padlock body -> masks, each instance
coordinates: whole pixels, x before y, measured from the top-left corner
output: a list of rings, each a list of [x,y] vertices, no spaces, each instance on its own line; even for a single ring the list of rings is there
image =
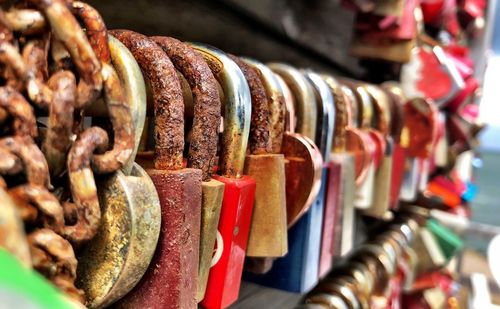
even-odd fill
[[[341,215],[342,215],[341,211],[342,209],[340,205],[341,199],[341,181],[342,165],[333,160],[325,164],[326,173],[325,196],[324,210],[322,228],[322,233],[320,255],[318,274],[320,279],[324,277],[331,269],[335,252],[336,237],[340,236],[340,234],[336,234],[336,227],[340,225]]]
[[[390,200],[390,205],[391,209],[397,209],[399,201],[399,196],[402,184],[405,167],[406,154],[406,150],[400,143],[395,143],[394,145],[392,165],[391,179]]]
[[[406,157],[404,170],[402,183],[399,197],[401,201],[410,202],[414,201],[416,199],[418,188],[419,175],[419,171],[418,158],[410,157]]]
[[[334,246],[335,250],[334,255],[344,256],[350,252],[354,246],[354,239],[356,228],[356,219],[354,203],[356,186],[355,183],[355,172],[354,168],[355,164],[355,158],[353,154],[345,153],[341,155],[337,154],[331,159],[339,162],[337,163],[342,165],[341,174],[341,187],[340,202],[342,209],[341,213],[342,215],[340,224],[336,226],[337,230],[336,234],[341,234],[338,238],[339,244],[338,243]]]
[[[376,173],[374,161],[372,160],[368,167],[365,179],[356,187],[354,204],[356,208],[364,210],[368,209],[372,205],[375,179],[375,171]]]
[[[210,181],[202,182],[202,207],[201,218],[200,241],[200,257],[198,273],[198,283],[197,302],[200,302],[204,297],[209,275],[210,267],[217,234],[217,227],[218,227],[224,192],[224,183],[211,178]]]
[[[262,155],[246,155],[244,174],[253,178],[256,182],[256,190],[247,248],[246,255],[250,257],[282,257],[288,252],[285,180],[285,167],[284,156],[281,154],[264,154]]]
[[[327,176],[326,169],[323,169],[322,181],[320,190],[309,210],[290,228],[288,232],[289,250],[287,255],[281,258],[276,259],[271,270],[265,274],[261,275],[250,273],[245,273],[244,279],[261,285],[296,293],[303,293],[312,289],[318,283],[318,271],[323,217],[325,185]]]
[[[134,287],[144,274],[147,269],[155,251],[160,231],[161,219],[161,210],[159,198],[152,180],[139,164],[133,163],[131,174],[127,176],[119,171],[101,180],[97,185],[102,216],[98,234],[78,253],[78,280],[77,285],[85,291],[87,300],[87,307],[106,307],[122,297]]]
[[[256,187],[256,183],[253,178],[246,176],[236,179],[228,178],[220,176],[214,176],[215,179],[225,184],[223,200],[219,222],[217,239],[208,279],[207,287],[205,292],[205,296],[201,303],[204,308],[211,309],[226,308],[236,301],[238,297],[247,243]]]
[[[132,291],[123,298],[117,305],[121,308],[164,308],[181,309],[196,308],[197,304],[196,300],[199,253],[199,244],[201,208],[201,170],[187,168],[180,170],[171,171],[151,169],[146,169],[157,189],[161,207],[161,230],[157,247],[149,268],[141,280]]]
[[[378,168],[375,172],[374,179],[374,183],[377,189],[373,190],[373,194],[372,203],[369,208],[363,210],[364,215],[376,218],[382,218],[389,209],[390,199],[390,194],[392,179],[391,180],[392,173],[392,145],[390,147],[388,142],[388,148],[386,149],[391,149],[382,158],[380,164]]]

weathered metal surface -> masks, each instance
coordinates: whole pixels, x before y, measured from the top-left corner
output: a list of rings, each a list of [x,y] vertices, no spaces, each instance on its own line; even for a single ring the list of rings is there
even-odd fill
[[[163,50],[152,40],[141,34],[127,30],[113,30],[109,32],[122,42],[131,52],[139,64],[150,85],[153,95],[155,122],[154,130],[155,144],[155,166],[157,169],[174,170],[182,168],[182,153],[184,145],[184,122],[183,113],[184,109],[183,104],[182,92],[179,81],[172,63]]]
[[[90,166],[90,162],[92,155],[95,150],[102,151],[107,148],[108,140],[106,132],[102,129],[98,127],[90,127],[81,133],[71,148],[68,155],[67,166],[71,191],[78,215],[78,221],[73,225],[66,226],[63,235],[74,244],[80,244],[91,239],[97,232],[100,222],[101,212],[97,195],[97,191],[93,173]]]
[[[170,37],[151,37],[167,54],[175,66],[187,80],[191,88],[194,102],[194,113],[192,131],[188,156],[188,167],[201,169],[203,173],[203,181],[209,181],[215,161],[218,141],[218,131],[220,122],[221,110],[221,104],[218,92],[217,82],[209,68],[201,56],[188,45]]]

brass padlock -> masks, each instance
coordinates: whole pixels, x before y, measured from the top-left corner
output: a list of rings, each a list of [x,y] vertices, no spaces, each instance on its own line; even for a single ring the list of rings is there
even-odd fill
[[[188,167],[202,169],[202,205],[200,239],[200,255],[198,274],[198,284],[197,301],[200,302],[204,297],[216,238],[224,191],[224,183],[212,178],[212,170],[215,163],[218,140],[218,132],[221,114],[221,103],[218,90],[217,81],[202,56],[195,51],[187,44],[170,37],[151,37],[167,53],[176,68],[187,81],[191,89],[195,114],[204,113],[204,117],[194,117],[192,131],[195,136],[201,133],[205,136],[204,141],[195,139],[191,140],[190,147],[191,151],[188,160]]]
[[[279,90],[279,84],[271,71],[262,64],[252,60],[243,61],[235,57],[231,57],[238,65],[244,74],[250,89],[252,100],[252,114],[249,141],[249,149],[251,154],[246,155],[244,173],[256,179],[256,189],[254,205],[246,253],[247,257],[282,257],[288,252],[285,180],[285,162],[283,154],[272,150],[273,145],[281,145],[282,141],[277,139],[283,136],[284,128],[284,102]],[[281,111],[282,115],[276,115],[276,110]],[[274,123],[270,123],[274,119],[282,120]],[[271,119],[271,110],[274,117]]]
[[[155,152],[140,154],[140,162],[152,179],[159,195],[162,213],[161,231],[157,247],[150,266],[143,277],[131,292],[118,303],[118,307],[129,308],[156,306],[170,308],[196,308],[197,280],[193,280],[198,274],[200,225],[201,217],[201,192],[202,174],[201,170],[183,167],[184,129],[184,106],[182,90],[174,67],[165,52],[154,41],[143,35],[129,30],[114,30],[110,32],[121,41],[131,52],[141,68],[151,89],[155,118]],[[200,131],[193,139],[200,139],[204,136]]]
[[[78,284],[86,293],[88,307],[95,308],[108,306],[129,292],[141,278],[147,269],[155,251],[160,230],[161,216],[160,202],[152,180],[138,164],[134,163],[136,151],[141,137],[146,111],[146,94],[144,80],[139,67],[133,56],[123,44],[113,37],[109,36],[109,47],[112,63],[119,77],[134,119],[135,135],[135,150],[123,169],[98,182],[98,192],[102,215],[101,222],[98,233],[78,254],[79,265],[78,270]]]

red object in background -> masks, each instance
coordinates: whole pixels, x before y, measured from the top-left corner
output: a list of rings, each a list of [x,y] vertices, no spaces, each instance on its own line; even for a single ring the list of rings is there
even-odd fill
[[[450,112],[455,113],[463,106],[463,104],[467,102],[470,97],[474,95],[476,91],[479,87],[479,83],[477,79],[474,77],[469,77],[465,82],[465,88],[460,91],[447,105],[447,108]]]
[[[446,0],[424,0],[420,3],[422,11],[425,25],[426,24],[433,25],[439,22],[441,18],[442,14],[442,10],[443,10],[445,3]]]
[[[417,83],[416,88],[423,93],[426,97],[434,100],[445,97],[452,89],[452,81],[449,75],[445,70],[432,50],[427,50],[420,47],[418,55],[422,64],[422,68],[420,74],[420,78]]]
[[[225,184],[223,202],[219,222],[217,239],[215,251],[209,275],[205,297],[201,303],[204,308],[213,309],[226,308],[237,300],[239,292],[252,213],[256,186],[255,180],[247,176],[243,176],[238,179],[227,178],[222,176],[213,176],[213,178]]]
[[[406,148],[402,147],[402,145],[398,143],[395,143],[393,149],[393,159],[392,164],[393,162],[391,177],[391,181],[390,202],[391,208],[394,209],[398,207],[398,204],[401,187],[403,181],[404,175],[406,156]]]

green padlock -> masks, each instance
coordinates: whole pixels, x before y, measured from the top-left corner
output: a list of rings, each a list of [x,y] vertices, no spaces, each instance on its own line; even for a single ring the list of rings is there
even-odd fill
[[[439,245],[443,253],[448,261],[461,249],[463,248],[464,244],[461,238],[456,234],[452,231],[441,224],[437,221],[433,219],[429,219],[426,224],[427,229],[433,234]]]

